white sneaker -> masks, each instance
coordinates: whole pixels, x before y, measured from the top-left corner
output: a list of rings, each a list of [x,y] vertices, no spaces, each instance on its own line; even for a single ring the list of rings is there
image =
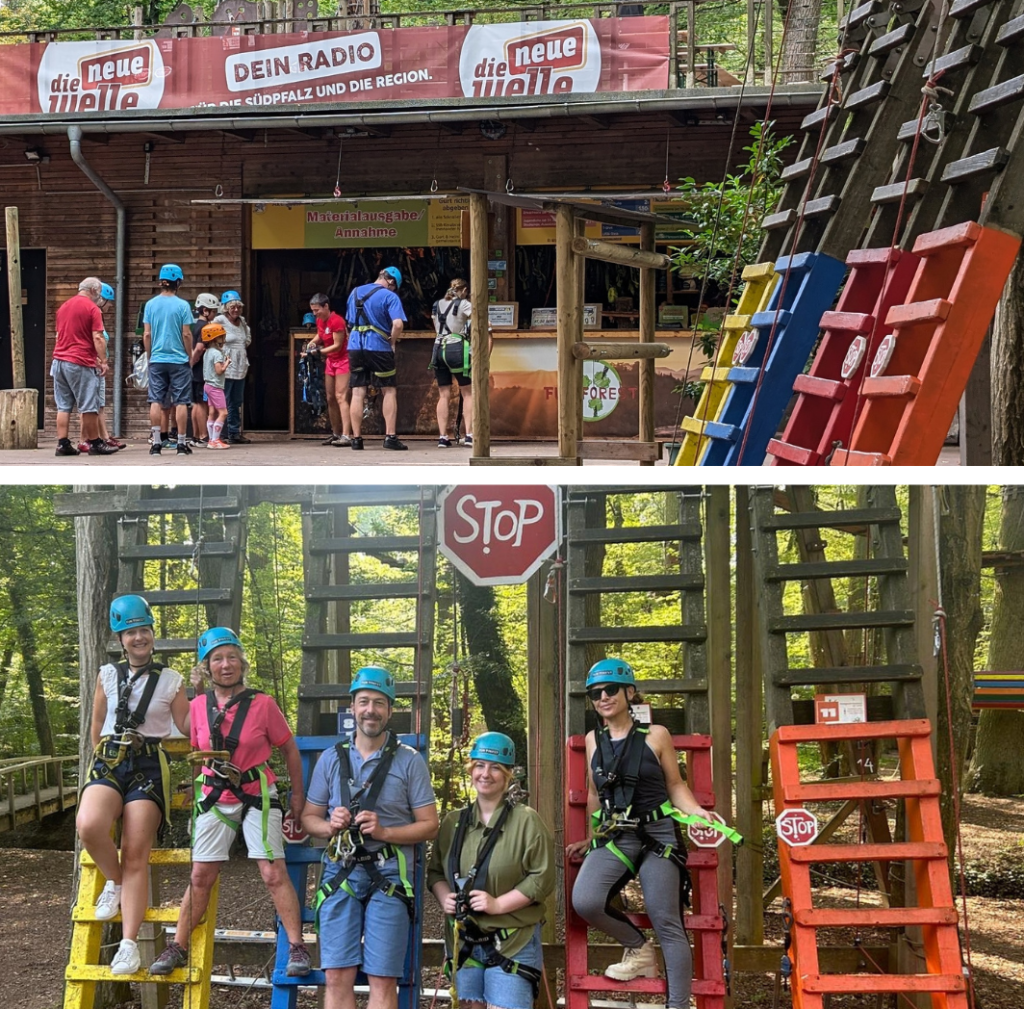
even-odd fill
[[[98,920],[103,921],[111,920],[118,914],[120,907],[121,886],[107,880],[95,907],[95,915]]]
[[[118,949],[111,963],[111,973],[115,975],[129,975],[138,972],[141,967],[140,956],[136,942],[126,939],[122,939]]]
[[[625,948],[622,960],[618,963],[609,965],[604,972],[605,976],[622,981],[628,981],[638,977],[645,977],[652,978],[658,976],[658,966],[656,950],[653,941],[649,940],[637,949]]]

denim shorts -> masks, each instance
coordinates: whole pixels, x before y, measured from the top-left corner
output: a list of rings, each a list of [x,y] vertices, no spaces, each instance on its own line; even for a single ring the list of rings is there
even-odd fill
[[[483,968],[466,965],[457,972],[457,991],[460,1002],[474,1001],[504,1009],[532,1009],[534,1002],[533,989],[529,981],[517,974],[506,973],[500,966]],[[534,927],[534,933],[527,945],[511,959],[539,970],[543,969],[543,954],[541,942],[541,928],[539,924]],[[479,947],[474,947],[470,957],[481,960],[485,956]]]
[[[320,964],[323,969],[347,968],[361,965],[363,972],[370,976],[399,978],[403,976],[411,925],[405,902],[399,898],[374,891],[364,907],[362,901],[371,890],[370,878],[362,865],[356,865],[347,880],[357,899],[340,889],[325,901],[320,909]],[[397,859],[393,857],[385,862],[380,871],[389,881],[397,883],[400,879]],[[341,868],[329,862],[324,871],[324,881],[330,881]]]
[[[149,376],[148,401],[165,407],[173,405],[189,405],[192,401],[192,367],[186,363],[177,364],[151,361],[149,367]]]
[[[77,407],[80,414],[97,413],[101,405],[100,397],[101,379],[95,368],[54,358],[51,365],[50,374],[53,380],[54,395],[58,412],[69,413]]]

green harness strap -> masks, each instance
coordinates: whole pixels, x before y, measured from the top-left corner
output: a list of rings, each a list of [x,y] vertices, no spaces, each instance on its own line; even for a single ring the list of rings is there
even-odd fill
[[[243,807],[241,819],[237,822],[225,815],[220,809],[216,801],[211,805],[206,804],[207,797],[202,791],[203,785],[209,784],[209,778],[201,770],[194,780],[194,798],[192,826],[192,844],[195,845],[195,826],[198,816],[205,812],[213,812],[216,818],[236,832],[241,828],[241,822],[252,808],[260,809],[261,816],[261,838],[266,858],[273,862],[275,857],[269,841],[269,813],[273,805],[269,790],[269,783],[266,772],[269,766],[265,762],[245,773],[253,776],[248,780],[260,780],[260,794],[258,798],[243,792],[230,792],[237,800],[241,794],[245,799],[239,799]]]
[[[321,881],[315,896],[313,907],[315,916],[314,927],[318,935],[320,930],[320,911],[323,904],[339,890],[358,900],[358,896],[348,882],[348,878],[357,865],[363,865],[371,881],[372,886],[369,895],[361,902],[365,905],[375,891],[402,900],[412,918],[414,914],[415,892],[408,878],[407,861],[401,848],[388,844],[374,852],[354,855],[336,876],[328,882]],[[396,858],[399,870],[399,883],[394,883],[387,879],[379,869],[391,856]]]

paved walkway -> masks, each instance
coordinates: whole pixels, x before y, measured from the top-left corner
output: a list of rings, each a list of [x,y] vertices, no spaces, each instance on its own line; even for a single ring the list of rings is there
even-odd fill
[[[149,456],[148,443],[130,440],[128,448],[111,457],[54,457],[55,444],[51,439],[42,440],[36,451],[0,451],[0,466],[57,466],[71,470],[83,467],[153,467],[179,470],[225,466],[285,466],[308,467],[331,466],[470,466],[471,450],[463,448],[438,449],[434,439],[406,439],[410,450],[401,452],[383,450],[380,438],[368,438],[363,452],[355,452],[350,449],[324,447],[316,441],[294,440],[278,435],[263,439],[256,435],[252,444],[232,447],[226,451],[195,449],[191,456],[178,458],[174,451],[166,451],[160,456]],[[492,458],[536,457],[556,457],[558,447],[552,442],[499,442],[492,445]],[[944,448],[938,466],[959,466],[958,449]],[[636,462],[616,460],[586,460],[585,465],[603,465],[615,467],[638,467]],[[666,458],[656,465],[667,465]]]

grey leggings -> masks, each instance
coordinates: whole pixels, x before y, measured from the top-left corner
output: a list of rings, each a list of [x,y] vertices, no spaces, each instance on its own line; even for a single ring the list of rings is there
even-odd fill
[[[692,974],[692,954],[683,923],[680,902],[680,869],[669,859],[648,855],[641,863],[638,875],[647,912],[662,950],[667,976],[667,1008],[686,1009],[689,1005]],[[634,925],[608,904],[630,878],[628,867],[607,847],[600,847],[587,854],[574,885],[572,899],[574,910],[591,925],[603,931],[625,947],[638,949],[647,938]],[[665,844],[676,844],[675,822],[665,818],[648,825],[645,829],[649,836]],[[634,865],[641,848],[639,837],[630,832],[622,832],[615,844]]]

